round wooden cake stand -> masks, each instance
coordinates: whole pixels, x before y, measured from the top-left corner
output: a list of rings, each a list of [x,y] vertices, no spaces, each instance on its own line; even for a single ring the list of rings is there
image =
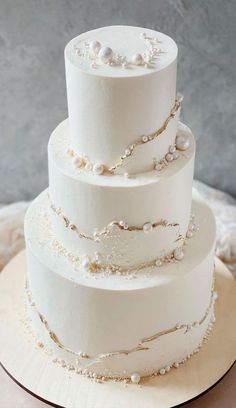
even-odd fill
[[[219,295],[216,305],[216,323],[209,339],[199,353],[195,355],[178,369],[173,369],[166,375],[145,379],[141,382],[141,386],[133,384],[125,384],[111,381],[100,384],[93,381],[60,366],[52,362],[52,357],[42,348],[37,347],[36,343],[26,323],[24,296],[24,278],[26,267],[25,254],[24,250],[10,262],[3,271],[0,278],[0,355],[2,366],[11,377],[20,385],[36,397],[51,405],[69,408],[162,408],[172,407],[195,398],[218,382],[230,368],[235,361],[236,347],[235,312],[236,308],[236,284],[231,274],[219,260],[216,261],[216,289]]]

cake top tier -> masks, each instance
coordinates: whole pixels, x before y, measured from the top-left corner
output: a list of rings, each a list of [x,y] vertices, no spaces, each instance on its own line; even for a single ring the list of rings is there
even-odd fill
[[[156,31],[139,27],[125,26],[108,26],[83,33],[70,41],[66,47],[65,52],[66,56],[75,67],[85,72],[93,75],[111,77],[133,77],[145,75],[159,71],[171,64],[176,59],[178,50],[176,44],[171,38],[164,34]]]

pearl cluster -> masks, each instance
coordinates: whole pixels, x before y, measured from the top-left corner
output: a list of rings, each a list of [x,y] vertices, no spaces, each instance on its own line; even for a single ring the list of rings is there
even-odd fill
[[[148,47],[146,51],[142,53],[135,53],[129,58],[118,53],[108,46],[103,46],[98,40],[86,41],[84,42],[82,48],[75,46],[75,53],[81,58],[91,61],[90,66],[93,69],[98,67],[101,65],[120,66],[124,68],[135,66],[139,66],[152,67],[156,60],[162,52],[158,45],[160,41],[155,37],[150,37],[145,33],[141,33],[140,38],[146,42]]]
[[[130,157],[133,153],[136,147],[147,143],[152,141],[157,138],[166,130],[169,123],[175,116],[181,106],[182,96],[178,95],[177,96],[175,103],[169,115],[166,119],[163,125],[157,130],[151,134],[147,135],[143,135],[140,137],[133,143],[125,149],[124,154],[120,156],[119,161],[115,164],[113,166],[109,167],[101,163],[96,163],[94,164],[90,162],[87,156],[78,155],[70,146],[66,152],[71,159],[74,165],[75,169],[83,169],[87,171],[91,172],[97,175],[108,174],[114,174],[117,169],[121,167],[126,159]],[[175,146],[170,146],[169,151],[164,159],[159,162],[154,161],[154,166],[156,170],[160,170],[170,162],[178,158],[178,154],[176,151],[177,145],[173,145]],[[178,146],[182,146],[182,151],[184,146],[183,139],[180,141],[176,140],[176,144],[178,141]],[[124,175],[127,179],[130,177],[129,173],[125,172]],[[188,142],[186,142],[185,145],[186,146]]]
[[[87,171],[89,171],[95,174],[96,175],[102,175],[105,171],[106,170],[104,165],[98,162],[94,164],[90,163],[87,156],[81,156],[77,155],[73,149],[69,147],[66,152],[67,156],[70,157],[72,162],[75,169],[83,169]]]
[[[183,151],[187,150],[190,146],[189,131],[185,132],[178,132],[178,133],[175,140],[175,144],[170,146],[167,153],[164,158],[158,161],[154,160],[154,169],[158,171],[162,170],[166,167],[172,162],[178,159],[180,156],[178,151]]]

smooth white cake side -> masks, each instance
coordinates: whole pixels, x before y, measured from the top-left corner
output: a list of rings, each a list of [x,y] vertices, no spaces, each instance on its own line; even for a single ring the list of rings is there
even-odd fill
[[[95,30],[82,34],[71,41],[65,49],[65,55],[67,94],[71,145],[80,156],[87,156],[91,162],[107,165],[113,165],[124,152],[126,148],[142,135],[147,135],[157,130],[163,125],[175,103],[176,93],[176,73],[177,47],[173,40],[161,33],[136,27],[113,26]],[[97,40],[125,55],[131,55],[139,50],[143,52],[146,47],[145,41],[139,37],[144,32],[151,37],[160,39],[160,46],[163,50],[154,66],[148,67],[133,66],[127,69],[120,66],[111,66],[104,64],[94,69],[90,67],[90,63],[83,59],[75,53],[75,47],[87,41]],[[131,173],[139,173],[150,169],[150,163],[153,158],[153,148],[156,141],[146,146],[144,154],[137,154],[137,160],[129,160],[126,169],[120,167],[119,172],[123,173],[127,170]],[[176,134],[178,115],[170,121],[172,122],[165,132],[165,139],[169,144],[173,144]]]
[[[188,244],[185,257],[180,263],[167,265],[153,270],[150,278],[141,273],[134,281],[121,276],[85,275],[73,267],[73,262],[64,257],[63,253],[53,252],[51,227],[45,217],[48,206],[47,192],[43,192],[34,202],[27,213],[25,229],[28,258],[28,280],[31,316],[39,340],[52,349],[56,356],[65,360],[76,367],[110,377],[128,377],[135,371],[144,376],[184,360],[199,347],[213,318],[213,306],[214,300],[213,287],[215,224],[213,214],[205,204],[194,202],[192,206],[201,229]],[[162,336],[154,336],[164,331],[170,332]],[[140,345],[145,349],[139,350]],[[104,357],[108,352],[109,356]]]
[[[176,248],[183,245],[183,239],[186,235],[190,219],[192,187],[195,147],[194,138],[189,129],[190,147],[176,161],[171,163],[160,172],[154,171],[137,175],[128,179],[121,176],[98,176],[87,174],[82,170],[75,169],[65,153],[68,142],[68,135],[66,122],[62,122],[53,133],[49,142],[48,152],[49,164],[49,192],[51,204],[55,210],[49,213],[55,235],[64,246],[77,255],[94,258],[96,252],[100,252],[103,263],[112,263],[127,267],[156,259],[158,257],[168,254]],[[65,223],[65,217],[71,224],[76,226],[78,231],[93,238],[94,232],[102,230],[115,220],[119,222],[123,220],[129,226],[133,227],[134,231],[122,230],[116,227],[112,228],[108,235],[98,240],[82,238]],[[164,221],[172,225],[154,227],[150,232],[144,233],[142,227],[147,223],[160,223]]]

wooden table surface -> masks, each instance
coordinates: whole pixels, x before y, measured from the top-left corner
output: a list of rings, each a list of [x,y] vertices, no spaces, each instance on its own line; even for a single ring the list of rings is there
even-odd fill
[[[191,402],[184,404],[186,408],[236,408],[236,363],[219,383],[200,397]],[[45,408],[50,406],[32,396],[14,382],[4,371],[0,366],[0,408]]]

